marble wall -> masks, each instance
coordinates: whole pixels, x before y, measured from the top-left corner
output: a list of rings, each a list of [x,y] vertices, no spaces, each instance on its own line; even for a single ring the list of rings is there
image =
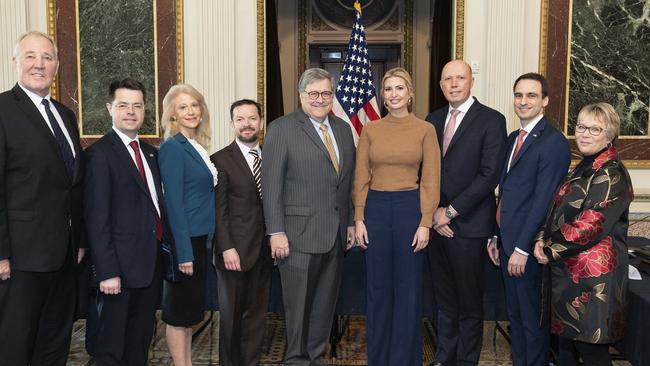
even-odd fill
[[[130,77],[141,81],[145,86],[147,93],[145,121],[140,133],[142,135],[155,135],[157,130],[156,119],[156,52],[154,30],[154,1],[133,0],[116,2],[112,0],[78,0],[78,30],[81,85],[80,92],[80,119],[83,135],[102,135],[110,129],[111,123],[105,106],[108,93],[108,87],[112,81]]]
[[[621,118],[621,135],[638,136],[648,136],[650,93],[650,10],[650,0],[593,0],[589,1],[573,1],[572,18],[568,122],[568,133],[572,135],[578,113],[581,107],[595,101],[605,101],[615,106]]]

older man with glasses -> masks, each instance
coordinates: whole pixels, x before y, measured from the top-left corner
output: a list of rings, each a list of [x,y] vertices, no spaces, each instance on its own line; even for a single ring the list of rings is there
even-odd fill
[[[324,365],[324,355],[334,314],[341,279],[343,252],[353,244],[354,233],[351,203],[351,189],[355,160],[355,148],[350,127],[342,120],[329,114],[332,108],[333,96],[331,76],[326,70],[314,68],[305,71],[299,81],[298,89],[302,108],[271,122],[264,148],[264,163],[262,167],[262,195],[267,232],[270,236],[271,254],[278,264],[282,283],[287,335],[286,365]]]

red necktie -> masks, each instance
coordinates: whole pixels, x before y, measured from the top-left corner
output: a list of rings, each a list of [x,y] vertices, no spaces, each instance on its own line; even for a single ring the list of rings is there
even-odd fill
[[[521,147],[523,144],[525,136],[528,133],[523,129],[521,129],[518,136],[516,145],[511,159],[508,168],[510,168]]]
[[[513,153],[508,166],[508,170],[511,167],[514,160],[522,146],[524,141],[524,138],[527,133],[524,129],[520,129],[517,139],[517,142]],[[498,226],[500,226],[500,214],[501,202],[501,198],[499,198],[499,203],[497,208],[496,217],[496,221]]]
[[[148,183],[138,143],[137,141],[132,141],[129,145],[133,150],[135,154],[135,159],[137,168],[140,175],[143,181],[145,186],[149,189]],[[155,228],[156,234],[156,239],[161,242],[163,235],[163,228],[161,220],[159,214],[154,207]],[[150,191],[151,196],[153,200],[153,196]]]
[[[451,140],[455,132],[455,128],[457,120],[457,115],[461,112],[457,109],[452,109],[450,113],[450,118],[444,131],[443,140],[443,156],[445,155],[448,148]]]

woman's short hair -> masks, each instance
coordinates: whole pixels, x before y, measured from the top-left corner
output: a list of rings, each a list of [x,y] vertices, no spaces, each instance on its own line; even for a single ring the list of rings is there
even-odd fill
[[[613,143],[616,141],[620,133],[620,117],[613,106],[604,102],[598,102],[600,103],[595,103],[584,106],[580,111],[577,118],[577,123],[579,124],[590,117],[599,121],[605,125],[605,132],[609,140]]]
[[[201,121],[197,129],[196,141],[210,153],[211,130],[210,132],[210,114],[205,99],[201,93],[192,86],[188,84],[179,84],[171,87],[165,96],[162,103],[163,111],[161,122],[164,134],[164,140],[180,132],[180,129],[177,122],[172,118],[175,110],[175,101],[178,96],[182,94],[187,94],[199,102],[201,113]]]
[[[412,107],[414,100],[414,91],[412,79],[408,71],[401,67],[397,67],[391,69],[386,72],[382,79],[381,85],[382,91],[386,80],[392,77],[397,77],[403,79],[408,89],[411,100],[408,104],[408,111],[410,112],[412,111]],[[383,97],[383,91],[382,94]]]

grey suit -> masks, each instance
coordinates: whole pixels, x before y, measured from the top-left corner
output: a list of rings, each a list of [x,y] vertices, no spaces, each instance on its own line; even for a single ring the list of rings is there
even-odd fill
[[[268,234],[283,232],[288,236],[290,255],[278,263],[282,282],[288,345],[285,361],[285,365],[317,365],[324,364],[323,356],[329,335],[340,284],[344,242],[347,226],[353,225],[351,194],[355,157],[355,149],[350,126],[337,117],[329,115],[329,122],[339,151],[340,175],[336,174],[324,143],[305,113],[300,110],[273,121],[266,136],[264,150],[265,158],[262,170],[264,216]]]

